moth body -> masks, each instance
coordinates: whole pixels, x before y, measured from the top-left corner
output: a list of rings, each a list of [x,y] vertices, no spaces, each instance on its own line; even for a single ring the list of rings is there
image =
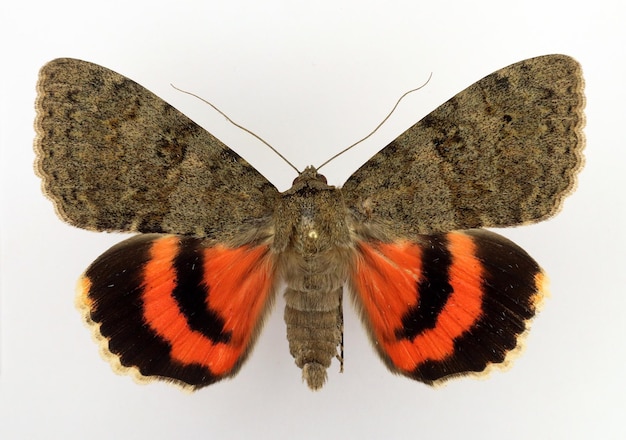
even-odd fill
[[[286,302],[285,319],[290,350],[297,366],[301,368],[303,378],[311,389],[320,389],[326,381],[326,370],[335,356],[342,360],[338,349],[342,341],[342,289],[347,279],[353,248],[345,215],[346,211],[341,191],[327,184],[325,178],[317,173],[313,167],[308,167],[296,180],[292,188],[284,193],[274,217],[276,232],[273,248],[279,255],[279,271],[287,285],[285,293]]]

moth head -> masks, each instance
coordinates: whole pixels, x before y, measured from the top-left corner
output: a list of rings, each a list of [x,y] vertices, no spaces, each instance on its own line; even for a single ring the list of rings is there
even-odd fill
[[[328,189],[332,188],[327,183],[327,179],[323,175],[318,173],[316,168],[312,166],[308,166],[305,170],[301,172],[299,176],[293,181],[292,188],[288,191],[294,192],[304,188],[323,189]]]

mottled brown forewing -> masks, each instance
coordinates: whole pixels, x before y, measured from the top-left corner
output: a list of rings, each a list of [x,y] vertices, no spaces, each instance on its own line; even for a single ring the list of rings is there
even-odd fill
[[[98,65],[74,59],[57,59],[47,64],[41,71],[38,86],[36,147],[38,154],[37,170],[43,179],[45,192],[52,199],[61,217],[73,225],[87,229],[113,231],[168,232],[206,237],[229,241],[243,231],[258,227],[270,216],[278,192],[269,182],[244,160],[209,133],[162,100],[130,79]]]
[[[511,226],[540,220],[554,214],[575,183],[575,174],[582,162],[583,137],[582,133],[584,97],[582,93],[583,81],[579,63],[565,55],[549,55],[523,61],[496,71],[461,92],[414,125],[372,158],[351,176],[343,187],[346,202],[360,223],[372,226],[384,225],[396,237],[412,237],[416,235],[467,228]]]

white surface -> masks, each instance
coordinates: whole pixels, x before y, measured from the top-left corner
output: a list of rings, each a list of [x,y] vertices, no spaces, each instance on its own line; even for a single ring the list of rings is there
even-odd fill
[[[625,438],[626,362],[624,195],[626,71],[624,14],[618,1],[568,2],[425,2],[319,1],[300,6],[288,1],[75,2],[23,0],[2,6],[0,29],[4,60],[0,74],[2,112],[0,122],[2,196],[1,253],[0,438],[4,439],[353,438],[435,439],[440,438]],[[576,190],[553,221],[503,232],[528,250],[550,274],[552,295],[533,327],[524,355],[506,373],[496,373],[486,380],[457,380],[438,390],[389,374],[370,348],[351,308],[346,306],[345,374],[333,365],[326,389],[312,394],[300,381],[300,374],[288,352],[279,302],[254,352],[238,377],[190,395],[164,384],[137,385],[128,377],[115,375],[99,355],[73,304],[75,279],[91,261],[121,237],[77,230],[59,221],[32,170],[33,106],[38,68],[55,57],[70,56],[96,62],[135,79],[183,111],[244,156],[283,191],[295,174],[265,147],[231,125],[206,106],[170,88],[171,83],[211,100],[239,123],[258,133],[299,166],[318,163],[368,133],[386,114],[399,95],[434,75],[427,87],[407,99],[378,134],[323,170],[332,183],[340,184],[373,153],[436,106],[481,77],[515,61],[547,53],[571,54],[582,63],[587,85],[586,165]]]

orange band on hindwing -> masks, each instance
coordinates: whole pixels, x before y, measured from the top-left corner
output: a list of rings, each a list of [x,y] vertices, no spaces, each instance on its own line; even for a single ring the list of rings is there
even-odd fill
[[[488,364],[502,362],[507,352],[516,346],[518,337],[525,329],[527,320],[533,317],[540,287],[537,280],[541,279],[539,267],[523,250],[504,238],[487,231],[470,230],[420,237],[419,243],[382,244],[361,242],[358,247],[362,257],[352,278],[353,287],[363,307],[365,321],[370,326],[379,351],[391,367],[411,377],[429,383],[441,378],[470,371],[483,371]],[[484,263],[495,260],[495,264]]]
[[[171,355],[174,360],[184,364],[198,364],[208,368],[215,375],[222,375],[234,367],[240,347],[230,347],[225,343],[229,339],[219,316],[215,316],[208,322],[218,329],[213,340],[210,336],[191,328],[184,309],[177,300],[176,293],[180,281],[174,262],[179,250],[179,239],[173,235],[154,242],[151,248],[151,257],[144,269],[144,291],[142,297],[144,304],[144,317],[146,322],[154,331],[171,345]],[[208,295],[208,287],[199,283],[192,287],[205,299]],[[201,313],[209,310],[205,301],[200,301],[200,307],[193,312]],[[198,256],[197,266],[193,270],[201,273],[202,269]],[[181,294],[197,293],[188,291]]]
[[[359,266],[362,270],[357,270],[358,278],[353,279],[357,292],[362,293],[361,298],[369,319],[373,327],[377,339],[382,343],[395,340],[395,335],[389,333],[390,330],[402,327],[402,316],[407,308],[417,303],[414,286],[420,275],[421,262],[420,257],[420,250],[417,245],[406,242],[398,245],[382,243],[378,243],[375,247],[363,242],[359,246],[360,255]]]

